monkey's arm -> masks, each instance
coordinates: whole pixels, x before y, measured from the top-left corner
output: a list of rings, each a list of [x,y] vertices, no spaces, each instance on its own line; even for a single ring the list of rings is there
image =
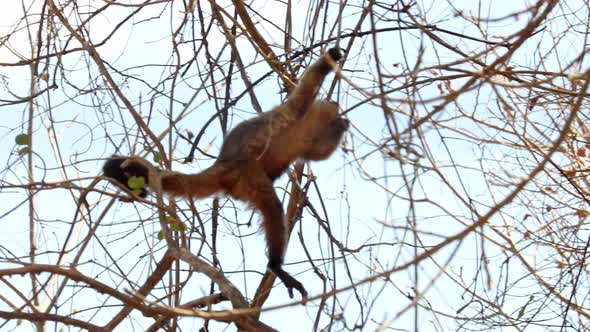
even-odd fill
[[[312,64],[304,73],[297,85],[288,97],[284,105],[287,106],[285,110],[293,113],[294,116],[299,117],[304,115],[315,100],[320,87],[327,75],[332,71],[333,67],[328,58],[329,56],[333,62],[339,61],[342,57],[341,51],[337,48],[332,48],[322,55],[322,57]]]
[[[163,192],[173,196],[193,197],[198,198],[206,197],[222,189],[220,181],[223,171],[223,167],[219,164],[215,164],[201,173],[191,174],[186,174],[175,172],[164,172],[157,177],[161,179],[161,184]],[[159,172],[156,168],[143,158],[135,157],[127,157],[113,156],[106,161],[103,167],[103,172],[105,177],[116,180],[112,182],[118,185],[122,185],[131,191],[128,181],[130,177],[135,176],[144,178],[146,185],[150,185],[150,180],[149,171]],[[143,198],[147,195],[148,191],[143,187],[138,195]]]

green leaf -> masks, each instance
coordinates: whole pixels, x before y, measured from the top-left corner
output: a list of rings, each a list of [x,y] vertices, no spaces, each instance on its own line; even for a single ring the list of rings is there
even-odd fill
[[[146,182],[144,177],[142,176],[139,177],[135,176],[131,176],[128,180],[128,185],[134,192],[137,190],[141,191],[145,186]]]
[[[20,134],[15,137],[15,143],[18,145],[24,145],[29,146],[31,142],[30,136],[27,134]]]
[[[176,231],[178,232],[186,230],[186,225],[184,223],[178,222],[176,222],[171,224],[171,229],[172,231]]]
[[[522,307],[519,311],[516,319],[519,320],[523,315],[524,317],[525,310],[527,305],[526,305]]]
[[[157,234],[157,239],[159,240],[163,240],[164,238],[164,234],[162,230],[160,230]]]
[[[527,302],[519,311],[516,319],[518,320],[519,319],[523,317],[525,313],[525,311],[527,307],[532,301],[534,298],[532,294],[529,298],[529,300]]]
[[[153,159],[154,162],[156,163],[160,163],[162,159],[161,153],[159,152],[154,152]]]

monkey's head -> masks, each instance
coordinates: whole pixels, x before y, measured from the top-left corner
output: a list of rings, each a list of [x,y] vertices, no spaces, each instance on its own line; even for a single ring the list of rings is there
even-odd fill
[[[302,136],[301,138],[305,143],[303,158],[307,160],[323,160],[329,157],[337,148],[342,138],[344,133],[349,127],[349,121],[341,116],[338,111],[338,104],[331,101],[324,101],[314,103],[304,119]]]
[[[306,118],[304,120],[306,123],[305,127],[311,129],[311,131],[322,131],[329,127],[336,126],[344,126],[343,130],[348,130],[348,120],[342,117],[339,113],[339,104],[333,101],[326,100],[316,102],[312,105],[310,111],[306,114]]]

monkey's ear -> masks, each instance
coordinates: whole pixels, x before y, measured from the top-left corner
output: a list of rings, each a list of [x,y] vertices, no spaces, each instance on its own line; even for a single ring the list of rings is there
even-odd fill
[[[336,62],[340,60],[345,52],[345,50],[341,48],[332,48],[327,51],[327,52],[334,61]]]

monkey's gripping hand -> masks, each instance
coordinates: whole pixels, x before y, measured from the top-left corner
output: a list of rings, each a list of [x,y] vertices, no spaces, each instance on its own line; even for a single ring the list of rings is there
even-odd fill
[[[343,50],[338,48],[330,48],[324,55],[316,64],[318,71],[324,75],[325,75],[332,71],[337,66],[337,62],[342,58],[342,54]],[[300,80],[303,81],[303,78]],[[321,81],[318,83],[321,84]]]
[[[345,53],[344,49],[338,48],[332,48],[327,51],[327,52],[330,56],[334,62],[337,62],[342,58],[344,51]]]
[[[283,270],[280,263],[275,262],[271,259],[268,264],[268,269],[274,273],[283,283],[287,289],[290,298],[293,299],[293,288],[295,288],[301,295],[304,300],[308,298],[308,293],[300,282],[294,278],[287,272]]]
[[[115,184],[126,188],[130,191],[134,190],[129,184],[129,179],[134,176],[137,177],[143,177],[147,186],[149,184],[150,176],[150,169],[154,167],[150,165],[144,160],[139,158],[131,157],[113,156],[107,160],[103,166],[103,172],[104,176],[110,178],[110,181]],[[137,195],[142,198],[146,198],[148,192],[146,187],[142,187]]]

